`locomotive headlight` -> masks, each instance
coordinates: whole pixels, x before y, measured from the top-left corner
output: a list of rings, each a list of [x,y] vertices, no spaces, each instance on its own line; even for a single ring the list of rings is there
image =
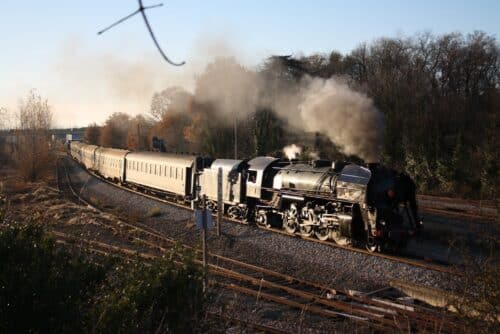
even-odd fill
[[[380,224],[381,226],[385,226],[386,224],[385,220],[380,220]]]

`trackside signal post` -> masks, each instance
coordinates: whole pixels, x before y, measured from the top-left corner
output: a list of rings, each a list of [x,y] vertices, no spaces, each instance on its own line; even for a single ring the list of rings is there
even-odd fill
[[[202,233],[202,253],[203,267],[206,274],[207,270],[208,261],[207,238],[208,228],[211,228],[213,226],[211,214],[206,210],[206,195],[203,195],[202,199],[201,204],[195,212],[196,225],[198,229],[201,229]],[[207,283],[205,275],[204,285],[204,289],[206,289]]]

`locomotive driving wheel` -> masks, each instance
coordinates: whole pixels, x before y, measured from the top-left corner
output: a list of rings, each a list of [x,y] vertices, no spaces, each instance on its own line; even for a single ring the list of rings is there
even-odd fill
[[[295,218],[286,217],[285,219],[284,226],[285,230],[290,234],[295,234],[298,228],[298,224]]]
[[[297,218],[297,209],[295,205],[291,203],[290,209],[288,209],[285,213],[284,218],[283,225],[286,231],[290,234],[294,234],[298,231],[299,226]]]
[[[314,232],[313,226],[311,225],[309,225],[301,224],[299,228],[300,234],[305,237],[310,237]]]
[[[334,230],[331,232],[331,236],[335,243],[342,246],[346,246],[350,244],[350,239],[346,237],[341,235],[340,231]]]
[[[326,227],[318,227],[315,232],[315,236],[320,240],[325,241],[329,239],[330,233],[329,229]]]

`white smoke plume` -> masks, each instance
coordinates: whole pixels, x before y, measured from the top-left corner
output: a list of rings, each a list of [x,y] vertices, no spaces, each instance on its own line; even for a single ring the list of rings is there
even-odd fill
[[[348,155],[356,155],[368,162],[379,162],[382,143],[383,115],[375,108],[371,99],[364,94],[354,91],[346,84],[339,80],[333,79],[312,79],[308,78],[305,82],[301,101],[298,107],[298,113],[296,122],[303,125],[306,131],[319,132],[328,136],[331,141],[337,145],[342,152]]]
[[[235,117],[241,119],[255,111],[259,103],[259,94],[261,86],[259,77],[255,71],[249,70],[238,63],[235,58],[218,58],[207,66],[205,70],[196,80],[195,95],[196,101],[200,103],[209,103],[215,107],[216,111],[224,116],[222,120],[232,121]]]
[[[291,160],[295,159],[301,154],[302,150],[302,148],[301,147],[296,145],[297,144],[292,144],[287,146],[286,145],[283,149],[283,152],[289,160]]]
[[[320,159],[320,156],[318,152],[312,151],[314,152],[309,152],[308,156],[313,160],[317,160]]]
[[[194,98],[198,103],[211,103],[220,116],[218,121],[226,121],[231,122],[235,117],[241,119],[252,113],[259,107],[266,107],[271,108],[292,127],[308,132],[318,132],[324,134],[346,155],[355,155],[369,162],[375,162],[379,160],[383,133],[383,116],[374,106],[372,100],[364,94],[354,91],[340,78],[323,79],[306,77],[300,84],[298,89],[288,89],[287,84],[269,94],[264,90],[269,88],[266,81],[256,71],[246,68],[239,64],[235,58],[218,58],[208,65],[203,73],[197,77]]]

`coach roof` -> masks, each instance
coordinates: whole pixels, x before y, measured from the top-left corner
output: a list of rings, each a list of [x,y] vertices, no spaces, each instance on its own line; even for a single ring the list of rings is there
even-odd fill
[[[192,167],[193,165],[199,157],[198,155],[178,154],[167,153],[155,152],[131,152],[126,156],[127,160],[132,160],[141,162],[154,163],[162,163],[174,166],[181,167]]]
[[[121,149],[115,149],[111,148],[99,147],[96,152],[96,154],[102,154],[108,156],[112,156],[112,157],[121,159],[125,157],[130,151]]]

